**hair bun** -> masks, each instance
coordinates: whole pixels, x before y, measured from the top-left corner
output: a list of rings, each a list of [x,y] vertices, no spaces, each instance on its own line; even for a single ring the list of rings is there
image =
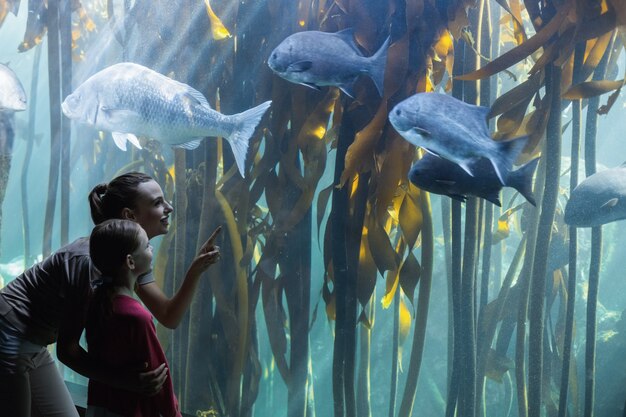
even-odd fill
[[[106,183],[100,183],[102,184],[98,184],[94,189],[94,190],[98,195],[103,196],[108,190],[108,184]]]

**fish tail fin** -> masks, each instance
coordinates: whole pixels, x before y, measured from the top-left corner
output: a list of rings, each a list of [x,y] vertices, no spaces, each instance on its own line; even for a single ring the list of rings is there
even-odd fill
[[[379,49],[370,59],[371,65],[368,72],[374,83],[381,97],[383,96],[384,80],[385,71],[387,59],[388,48],[391,42],[391,37],[388,37],[383,44]]]
[[[490,158],[491,162],[502,185],[506,185],[507,176],[516,160],[528,141],[530,136],[522,136],[506,141],[496,142],[498,147],[497,156]]]
[[[517,170],[510,173],[506,185],[515,189],[532,205],[536,207],[536,202],[532,190],[532,181],[535,170],[540,158],[536,158],[521,167]]]
[[[267,110],[271,106],[271,101],[267,101],[257,106],[232,116],[235,127],[231,135],[226,138],[230,145],[239,171],[242,177],[245,177],[245,161],[250,139],[255,131],[256,127]]]

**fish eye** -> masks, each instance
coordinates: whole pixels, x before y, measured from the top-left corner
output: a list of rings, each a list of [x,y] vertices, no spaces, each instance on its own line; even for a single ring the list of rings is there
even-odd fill
[[[399,116],[401,115],[401,111],[400,109],[396,109],[395,113],[398,117]]]
[[[274,52],[272,55],[272,59],[276,60],[277,58],[278,60],[277,53]]]

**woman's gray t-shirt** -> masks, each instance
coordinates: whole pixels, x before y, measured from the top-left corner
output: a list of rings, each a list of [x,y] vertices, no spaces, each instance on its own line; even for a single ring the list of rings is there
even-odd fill
[[[56,342],[59,327],[64,320],[76,320],[76,317],[85,317],[92,283],[100,274],[92,265],[89,255],[89,240],[85,236],[62,248],[41,262],[28,269],[0,290],[0,314],[18,330],[26,340],[44,346]],[[151,272],[139,278],[137,284],[142,285],[155,281]]]

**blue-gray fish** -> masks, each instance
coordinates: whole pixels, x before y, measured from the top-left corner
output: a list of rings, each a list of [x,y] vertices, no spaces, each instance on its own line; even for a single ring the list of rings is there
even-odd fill
[[[583,180],[572,192],[565,208],[564,219],[566,224],[577,227],[593,227],[619,220],[626,219],[626,163],[618,167],[605,170],[596,173]]]
[[[472,165],[481,157],[490,160],[501,183],[505,185],[508,172],[528,140],[527,136],[517,138],[512,140],[499,142],[492,140],[488,130],[487,119],[489,108],[480,106],[471,105],[445,94],[433,93],[418,93],[397,104],[389,114],[389,119],[394,128],[409,142],[455,163],[465,170],[469,175],[474,176]]]
[[[426,153],[421,159],[414,163],[409,172],[408,178],[414,184],[420,188],[433,193],[447,196],[460,201],[465,201],[467,196],[476,196],[487,200],[500,207],[499,193],[503,186],[500,182],[490,162],[483,157],[470,165],[475,175],[471,176],[455,163],[431,154]],[[506,178],[504,186],[514,188],[534,206],[536,203],[532,191],[532,178],[539,159],[536,158],[514,171],[509,172]]]
[[[175,147],[194,149],[199,146],[202,139],[209,136],[222,136],[230,143],[240,175],[244,176],[245,160],[249,141],[262,117],[270,106],[271,100],[238,114],[225,115],[213,110],[204,96],[198,91],[186,84],[174,80],[143,66],[132,63],[119,63],[106,68],[90,77],[65,99],[62,105],[63,112],[67,117],[89,125],[100,130],[110,131],[116,144],[120,149],[125,150],[127,141],[140,148],[137,136],[146,136]]]
[[[15,72],[6,65],[0,63],[0,111],[7,112],[25,111],[27,101],[24,89]]]
[[[335,33],[330,33],[318,31],[309,31],[299,32],[291,35],[281,42],[273,51],[268,60],[269,67],[279,76],[291,82],[318,89],[323,86],[337,86],[349,96],[354,98],[353,87],[359,75],[366,74],[372,79],[380,95],[383,96],[384,75],[390,38],[389,37],[372,57],[364,57],[355,42],[352,29],[346,29]]]

